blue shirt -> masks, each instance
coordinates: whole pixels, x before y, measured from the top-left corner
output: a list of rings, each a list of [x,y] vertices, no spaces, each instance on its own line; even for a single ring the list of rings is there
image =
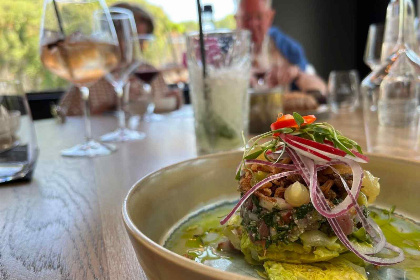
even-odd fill
[[[274,43],[276,47],[280,52],[289,62],[298,66],[304,72],[308,63],[302,46],[296,41],[282,32],[276,27],[271,27],[268,33]]]

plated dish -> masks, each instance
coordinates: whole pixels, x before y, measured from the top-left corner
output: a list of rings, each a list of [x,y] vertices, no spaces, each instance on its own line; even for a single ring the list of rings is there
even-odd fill
[[[414,279],[419,271],[420,250],[419,226],[414,222],[393,214],[388,210],[366,207],[378,197],[378,205],[389,209],[391,201],[397,205],[397,211],[415,220],[419,209],[412,197],[406,198],[404,205],[398,205],[402,198],[401,191],[415,191],[419,177],[411,172],[419,168],[418,164],[373,156],[364,171],[357,162],[365,162],[369,159],[360,153],[359,146],[325,124],[315,125],[310,118],[297,116],[280,118],[271,131],[251,142],[244,154],[225,154],[196,159],[157,172],[139,182],[130,192],[123,210],[125,222],[143,268],[155,279],[249,279],[245,275],[257,278],[282,279],[341,279],[336,277],[343,274],[352,275],[352,279],[387,279],[386,274]],[[170,265],[173,273],[157,275],[152,264],[146,262],[148,254],[157,254],[162,266]],[[380,197],[376,176],[382,177],[381,182],[388,186],[396,183],[389,173],[389,169],[399,172],[399,191],[388,187],[382,189]],[[239,184],[233,180],[235,166],[241,163],[238,173]],[[163,205],[153,202],[153,197],[165,200],[169,205]],[[214,270],[210,266],[237,273],[233,276],[226,272]],[[151,207],[158,213],[141,213]],[[235,196],[241,200],[230,204],[225,201],[235,201]],[[173,252],[164,249],[157,244],[164,245]],[[173,182],[160,186],[172,178]],[[209,265],[195,264],[191,260]],[[170,202],[177,199],[183,203]],[[238,186],[240,193],[235,195]]]

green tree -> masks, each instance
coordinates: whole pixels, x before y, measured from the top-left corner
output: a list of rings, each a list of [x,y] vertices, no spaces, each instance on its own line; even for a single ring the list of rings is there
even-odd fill
[[[0,72],[4,78],[19,79],[23,84],[26,91],[43,91],[41,90],[64,88],[69,84],[44,68],[40,60],[39,51],[39,34],[43,5],[44,0],[0,0]],[[164,12],[162,8],[151,4],[144,0],[128,0],[128,2],[137,3],[142,6],[152,14],[156,25],[155,29],[156,43],[154,47],[157,53],[164,54],[168,47],[168,36],[171,35],[182,39],[182,34],[198,30],[198,26],[197,22],[191,21],[176,23],[172,22]],[[234,28],[235,24],[233,16],[229,16],[215,23],[217,28]],[[111,5],[122,0],[106,0],[107,4]]]
[[[39,39],[39,28],[41,20],[42,8],[42,0],[2,0],[0,3],[0,70],[4,77],[14,79],[19,79],[24,85],[26,90],[47,88],[64,86],[66,82],[47,72],[43,68],[39,59],[39,49],[38,45]]]
[[[222,28],[233,29],[231,30],[236,29],[236,21],[234,17],[234,15],[229,15],[224,18],[220,20],[215,22],[216,29],[217,28]]]

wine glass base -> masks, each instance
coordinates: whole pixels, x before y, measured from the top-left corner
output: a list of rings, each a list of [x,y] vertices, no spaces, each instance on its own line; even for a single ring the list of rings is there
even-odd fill
[[[144,121],[147,122],[158,122],[163,121],[165,120],[165,116],[158,114],[153,113],[149,114],[146,114],[144,117]]]
[[[119,128],[119,129],[101,136],[101,141],[108,142],[121,142],[136,141],[144,139],[146,135],[142,132],[140,132],[126,128],[123,129]]]
[[[116,151],[116,147],[114,145],[101,143],[95,140],[89,140],[89,141],[82,144],[77,145],[71,148],[67,149],[61,151],[61,155],[67,157],[91,157],[104,156],[109,155],[115,151]]]

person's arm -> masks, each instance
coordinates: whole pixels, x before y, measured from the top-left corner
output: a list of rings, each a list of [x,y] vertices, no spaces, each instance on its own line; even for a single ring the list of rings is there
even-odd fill
[[[318,91],[324,95],[326,94],[326,85],[323,80],[316,75],[306,73],[300,70],[300,68],[296,65],[292,65],[288,63],[284,63],[283,65],[274,65],[271,70],[268,74],[267,79],[270,86],[282,85],[286,85],[290,84],[294,82],[300,91],[304,92],[313,91]]]
[[[294,81],[299,88],[304,92],[314,91],[318,91],[325,96],[327,92],[327,88],[325,83],[321,78],[316,75],[312,74],[310,74],[300,71]]]
[[[305,70],[308,64],[303,47],[296,41],[282,32],[277,28],[274,27],[270,29],[269,34],[272,40],[273,46],[272,50],[280,59],[276,59],[284,62],[280,64],[272,66],[271,72],[268,77],[270,84],[275,85],[282,84],[280,85],[285,85],[293,83],[303,92],[314,91],[318,91],[325,95],[326,93],[326,84],[321,78],[314,74],[305,73]]]

